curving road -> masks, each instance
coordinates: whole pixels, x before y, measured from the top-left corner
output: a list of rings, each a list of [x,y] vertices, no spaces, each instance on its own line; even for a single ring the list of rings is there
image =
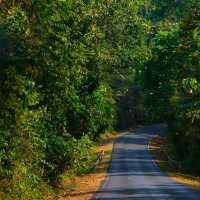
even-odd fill
[[[111,164],[108,171],[109,175],[107,179],[100,190],[93,198],[93,200],[160,200],[200,200],[200,191],[196,190],[175,182],[158,168],[152,160],[152,156],[148,150],[148,142],[150,138],[159,132],[164,132],[167,128],[163,125],[155,125],[142,128],[138,129],[134,132],[130,132],[130,133],[118,139],[115,143],[113,151]]]

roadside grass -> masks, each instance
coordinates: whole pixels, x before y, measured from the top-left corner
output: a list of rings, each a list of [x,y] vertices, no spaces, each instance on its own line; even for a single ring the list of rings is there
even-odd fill
[[[67,171],[62,177],[62,183],[60,188],[58,189],[56,198],[53,199],[56,200],[87,200],[91,199],[93,195],[97,192],[105,180],[107,176],[107,170],[109,166],[114,142],[117,138],[127,133],[128,132],[113,132],[111,133],[103,134],[99,141],[95,146],[92,153],[92,159],[90,164],[85,168],[80,170],[77,176],[71,171]],[[102,158],[101,162],[97,165],[95,170],[91,170],[91,166],[93,165],[97,158],[100,152],[104,151],[102,152],[104,152],[103,158]]]
[[[149,144],[149,148],[150,152],[154,155],[154,160],[156,164],[160,167],[162,171],[166,172],[171,178],[178,182],[189,186],[196,189],[200,189],[200,177],[196,177],[191,175],[186,172],[181,168],[175,167],[169,160],[164,152],[170,152],[170,145],[167,144],[167,140],[165,137],[157,136],[151,140]]]

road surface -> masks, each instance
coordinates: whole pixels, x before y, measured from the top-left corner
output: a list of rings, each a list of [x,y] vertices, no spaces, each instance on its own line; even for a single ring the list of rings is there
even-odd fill
[[[141,128],[122,137],[117,140],[114,145],[111,164],[108,173],[109,175],[107,179],[100,190],[93,198],[93,200],[161,200],[200,200],[200,191],[193,189],[181,184],[177,183],[169,177],[165,173],[160,171],[159,167],[151,160],[153,160],[152,156],[148,150],[148,143],[149,139],[157,133],[162,132],[167,128],[163,125],[154,125],[142,128]]]

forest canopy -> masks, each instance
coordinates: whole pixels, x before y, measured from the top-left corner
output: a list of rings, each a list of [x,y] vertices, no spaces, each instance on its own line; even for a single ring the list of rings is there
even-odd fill
[[[90,162],[90,150],[102,133],[118,128],[126,129],[138,123],[166,122],[169,126],[171,143],[176,157],[182,160],[187,169],[192,171],[196,176],[200,174],[200,160],[195,159],[200,157],[200,75],[200,5],[198,0],[179,1],[175,0],[105,0],[101,1],[91,0],[14,0],[10,1],[0,0],[0,150],[0,198],[7,200],[15,199],[24,200],[42,199],[43,194],[52,190],[53,184],[59,180],[59,176],[66,170],[73,170],[76,174]]]

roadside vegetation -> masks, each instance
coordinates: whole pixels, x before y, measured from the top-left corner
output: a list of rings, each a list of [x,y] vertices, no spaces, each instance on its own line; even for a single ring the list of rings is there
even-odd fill
[[[169,124],[169,142],[175,159],[182,162],[185,170],[194,175],[200,175],[200,101],[200,14],[200,5],[198,0],[125,0],[114,1],[110,0],[97,1],[93,0],[80,0],[76,1],[66,0],[0,0],[0,167],[0,200],[29,200],[47,199],[53,196],[62,176],[67,170],[75,174],[85,173],[95,158],[93,150],[102,134],[117,129],[127,129],[139,123],[165,122]]]
[[[167,172],[167,174],[177,182],[187,185],[194,188],[200,190],[200,177],[192,175],[191,173],[184,169],[184,167],[181,162],[178,162],[174,157],[174,153],[175,152],[171,151],[171,146],[166,137],[158,135],[153,138],[152,139],[149,144],[149,149],[153,156],[154,162],[159,166],[162,171]]]
[[[102,155],[101,161],[100,159],[98,163],[96,163],[95,168],[90,165],[88,168],[89,173],[84,173],[80,175],[76,176],[72,176],[67,172],[63,174],[61,183],[61,187],[58,191],[58,193],[56,196],[55,200],[88,200],[92,198],[105,182],[106,179],[108,175],[107,172],[111,159],[112,152],[114,143],[116,139],[128,133],[126,132],[111,132],[113,133],[108,133],[103,135],[101,139],[101,145],[97,146],[94,150],[94,154]]]
[[[200,156],[200,114],[199,110],[200,106],[200,70],[200,18],[200,4],[198,1],[191,3],[193,1],[181,1],[179,5],[173,6],[174,10],[174,14],[171,9],[169,13],[161,12],[166,14],[166,16],[160,20],[156,21],[156,25],[160,28],[151,41],[152,51],[152,58],[146,63],[143,71],[141,84],[143,84],[144,94],[144,99],[147,110],[148,119],[152,121],[167,121],[169,128],[168,142],[174,158],[177,162],[181,162],[183,167],[187,172],[196,176],[200,175],[200,160],[198,159]],[[181,2],[186,3],[181,6]]]
[[[4,200],[28,200],[45,199],[58,183],[64,171],[70,170],[77,175],[91,164],[92,155],[91,150],[99,138],[100,134],[113,129],[116,119],[116,101],[112,89],[116,77],[123,77],[134,73],[134,66],[139,66],[147,57],[147,49],[142,39],[145,35],[144,20],[139,14],[139,9],[144,2],[118,1],[98,1],[38,0],[15,0],[11,1],[4,0],[0,2],[0,104],[1,111],[0,116],[0,197]]]

